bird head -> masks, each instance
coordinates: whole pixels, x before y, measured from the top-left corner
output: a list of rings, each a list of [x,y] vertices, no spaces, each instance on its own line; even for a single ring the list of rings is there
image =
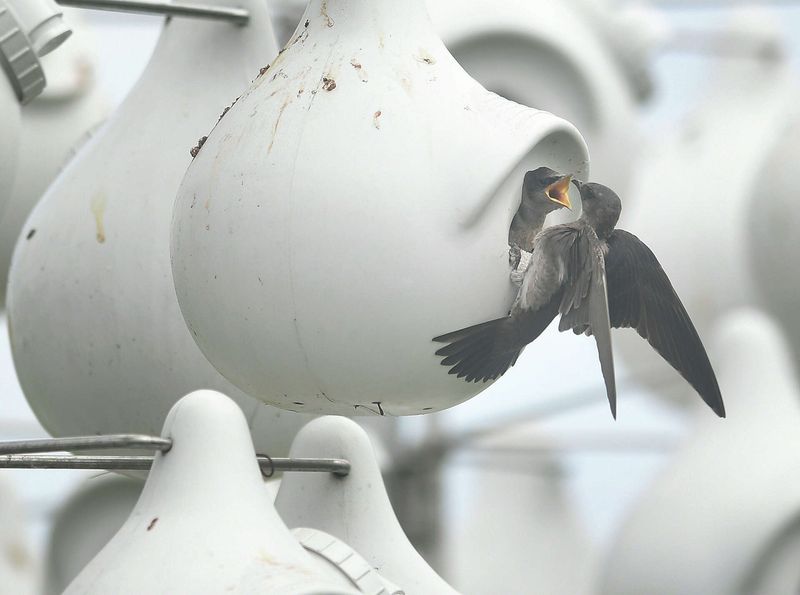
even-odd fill
[[[543,206],[549,211],[564,207],[571,209],[572,205],[569,199],[569,186],[572,175],[563,175],[547,167],[540,167],[526,173],[523,184],[524,191],[524,200]]]
[[[613,190],[599,183],[588,183],[575,179],[571,182],[578,188],[581,197],[583,217],[600,235],[606,235],[612,231],[618,220],[622,209],[621,200]]]

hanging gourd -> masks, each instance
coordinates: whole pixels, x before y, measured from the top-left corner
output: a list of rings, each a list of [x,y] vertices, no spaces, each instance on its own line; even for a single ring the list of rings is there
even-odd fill
[[[288,409],[343,414],[415,414],[447,408],[479,393],[486,385],[459,381],[440,365],[431,338],[444,332],[506,314],[517,289],[509,282],[508,235],[510,221],[518,206],[524,172],[542,165],[584,177],[587,166],[586,147],[574,126],[550,114],[518,105],[485,90],[462,70],[434,32],[422,0],[312,0],[289,43],[215,127],[187,172],[175,206],[172,242],[173,272],[180,306],[197,344],[217,369],[244,392]]]
[[[35,208],[20,235],[12,263],[7,298],[14,361],[24,393],[43,426],[56,436],[127,432],[158,433],[168,410],[179,396],[198,388],[218,388],[234,398],[251,421],[257,416],[265,430],[255,439],[259,449],[275,456],[286,449],[303,418],[282,410],[257,411],[267,407],[232,388],[207,362],[190,337],[180,313],[171,278],[169,247],[169,231],[173,200],[197,140],[277,52],[265,3],[261,0],[229,0],[218,4],[241,6],[250,12],[249,25],[172,18],[167,20],[152,59],[128,98],[68,165]]]

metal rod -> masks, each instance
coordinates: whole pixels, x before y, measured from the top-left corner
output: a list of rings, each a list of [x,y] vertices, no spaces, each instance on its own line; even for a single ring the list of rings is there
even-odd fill
[[[782,42],[774,37],[740,31],[700,30],[677,29],[661,49],[665,51],[735,57],[752,57],[775,60],[784,54]]]
[[[247,25],[250,17],[249,11],[242,8],[214,6],[181,2],[169,2],[162,0],[55,0],[59,5],[89,9],[102,10],[182,17],[200,18],[227,21],[239,25]]]
[[[138,434],[117,434],[108,435],[25,440],[0,442],[0,455],[53,452],[119,448],[126,448],[144,450],[157,450],[163,452],[168,451],[172,445],[172,441],[164,438]]]
[[[155,458],[151,456],[99,456],[37,455],[12,455],[0,456],[0,468],[27,469],[83,469],[106,470],[149,470]],[[350,462],[342,459],[312,458],[273,458],[258,454],[257,460],[261,470],[271,472],[277,471],[328,472],[343,476],[350,472]]]
[[[694,8],[702,9],[715,8],[722,8],[727,9],[744,6],[788,6],[788,7],[800,5],[800,0],[647,0],[647,4],[660,7],[685,9]]]

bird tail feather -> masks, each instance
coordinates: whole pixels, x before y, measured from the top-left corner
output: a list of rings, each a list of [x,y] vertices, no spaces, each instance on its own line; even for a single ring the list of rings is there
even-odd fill
[[[525,344],[515,340],[514,322],[509,317],[505,317],[475,325],[436,337],[432,341],[449,344],[437,350],[436,355],[444,357],[441,364],[445,366],[451,366],[449,373],[470,382],[489,381],[501,376],[515,363]]]

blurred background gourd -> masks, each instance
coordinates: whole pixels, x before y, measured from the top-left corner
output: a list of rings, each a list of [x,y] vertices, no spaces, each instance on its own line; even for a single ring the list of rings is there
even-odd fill
[[[523,172],[541,165],[586,176],[586,150],[577,129],[557,117],[512,103],[486,91],[462,70],[434,32],[422,0],[398,3],[386,0],[312,0],[286,48],[216,126],[187,172],[175,205],[172,244],[173,271],[180,306],[197,344],[219,371],[246,393],[289,409],[342,414],[411,414],[443,409],[469,398],[486,387],[457,380],[440,367],[431,336],[505,314],[516,290],[508,281],[507,237],[509,222],[519,203]]]
[[[180,314],[171,279],[168,246],[171,208],[181,177],[191,158],[189,150],[258,72],[277,53],[264,1],[248,0],[244,2],[220,2],[245,6],[252,13],[249,25],[242,27],[231,24],[180,19],[166,20],[161,38],[146,70],[125,101],[63,171],[34,210],[21,232],[12,265],[7,296],[11,342],[18,375],[27,399],[43,426],[55,436],[137,431],[157,434],[170,405],[193,388],[216,387],[235,398],[250,419],[262,406],[227,384],[211,367],[193,343]],[[275,410],[269,432],[260,433],[259,447],[275,455],[285,449],[303,418]]]
[[[88,138],[90,131],[99,126],[108,115],[108,103],[97,81],[97,48],[93,41],[89,28],[85,26],[81,11],[66,9],[66,17],[75,34],[59,50],[49,54],[41,60],[47,80],[47,85],[39,97],[22,107],[22,131],[19,144],[19,161],[14,182],[5,211],[0,219],[0,304],[5,304],[5,292],[13,250],[24,223],[31,211],[58,173]]]
[[[782,195],[769,194],[776,146],[785,135],[786,123],[796,111],[797,86],[778,25],[765,10],[739,10],[722,29],[752,42],[740,53],[719,57],[709,65],[711,74],[697,104],[669,134],[656,136],[639,164],[630,194],[639,198],[623,212],[624,226],[645,240],[661,262],[702,337],[707,339],[718,319],[733,308],[757,304],[756,279],[766,294],[774,295],[773,287],[782,283],[780,276],[774,279],[774,265],[760,269],[751,266],[751,253],[759,263],[764,255],[753,234],[753,203],[760,212],[775,212]],[[640,339],[633,331],[623,330],[615,334],[615,346],[636,381],[657,389],[661,395],[675,398],[680,403],[694,402],[696,396],[688,386],[679,384],[677,375],[653,350],[641,348]],[[767,243],[784,240],[769,237],[762,233],[757,241]],[[694,224],[676,235],[689,219]],[[747,50],[756,39],[756,51]]]
[[[800,460],[800,391],[784,336],[773,320],[756,310],[735,310],[720,319],[714,343],[720,356],[719,377],[729,415],[723,425],[711,417],[700,420],[692,436],[638,502],[610,550],[604,570],[602,594],[631,595],[646,592],[655,595],[790,593],[800,584],[800,570],[796,564],[781,563],[780,557],[796,551],[800,535],[800,478],[796,473]],[[769,590],[769,585],[790,585],[790,590]]]

